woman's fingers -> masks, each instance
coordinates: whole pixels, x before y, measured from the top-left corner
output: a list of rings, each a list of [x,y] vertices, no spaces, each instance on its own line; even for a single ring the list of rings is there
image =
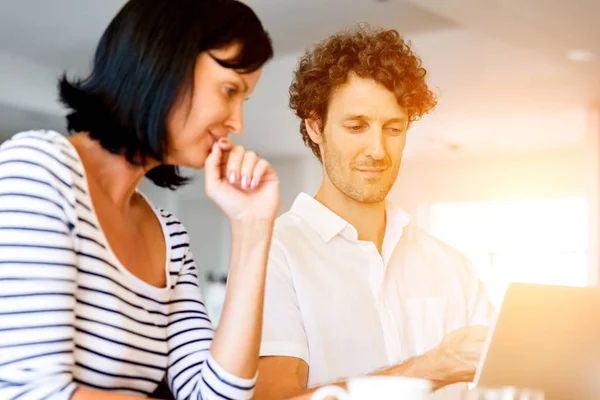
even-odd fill
[[[256,165],[259,161],[259,156],[255,152],[251,151],[246,151],[243,158],[241,165],[240,172],[241,176],[240,183],[241,188],[246,190],[251,188],[251,184]]]
[[[257,162],[253,172],[251,181],[250,188],[253,189],[257,188],[267,175],[272,171],[272,167],[269,162],[263,159],[259,159]]]
[[[216,143],[218,143],[221,150],[226,152],[231,150],[233,146],[232,142],[227,138],[222,138]]]
[[[218,180],[225,180],[230,184],[242,190],[249,190],[256,189],[264,178],[272,168],[270,164],[265,160],[260,158],[258,154],[253,151],[247,151],[241,146],[234,146],[228,139],[221,139],[219,142],[215,143],[205,163],[205,173],[207,179],[215,182]]]
[[[221,161],[223,154],[221,149],[218,143],[214,143],[211,151],[205,161],[204,167],[205,171],[205,179],[209,182],[215,182],[221,179],[222,176],[221,171]]]
[[[231,150],[227,154],[226,169],[226,176],[229,183],[233,185],[239,184],[241,177],[241,171],[240,171],[245,152],[244,148],[240,146],[233,146]]]

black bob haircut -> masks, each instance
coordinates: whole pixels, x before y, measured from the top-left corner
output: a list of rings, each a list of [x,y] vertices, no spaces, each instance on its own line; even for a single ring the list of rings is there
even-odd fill
[[[129,162],[139,164],[150,156],[162,163],[145,175],[158,186],[174,189],[188,183],[189,179],[181,175],[177,166],[162,164],[167,147],[167,117],[178,96],[193,88],[195,61],[201,52],[238,44],[241,51],[231,60],[216,60],[221,66],[245,73],[255,72],[273,56],[272,41],[255,14],[247,5],[235,0],[129,0],[110,23],[98,43],[91,73],[86,79],[69,81],[64,74],[59,81],[59,99],[70,111],[67,117],[67,127],[70,132],[88,132],[91,138],[99,141],[103,148],[115,154],[124,154]]]

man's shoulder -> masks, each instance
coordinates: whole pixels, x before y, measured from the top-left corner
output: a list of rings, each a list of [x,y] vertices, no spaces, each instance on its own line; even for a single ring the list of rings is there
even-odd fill
[[[466,282],[471,282],[477,275],[473,265],[467,256],[461,251],[442,240],[425,231],[424,229],[417,227],[413,227],[411,234],[412,235],[409,246],[409,253],[419,261],[421,268],[428,269],[430,273],[434,275],[445,276],[449,279],[457,279],[462,285]]]
[[[461,262],[466,262],[467,260],[463,253],[442,240],[436,237],[419,227],[410,225],[407,232],[411,237],[411,243],[430,254],[446,257]]]
[[[287,211],[276,219],[274,226],[273,234],[270,251],[270,258],[285,260],[287,265],[296,265],[295,260],[305,260],[309,253],[320,258],[326,250],[327,246],[318,232],[314,230],[310,224],[298,214],[291,211]]]
[[[304,220],[291,210],[284,213],[277,218],[275,222],[273,236],[278,240],[284,243],[288,242],[291,240],[297,240],[310,234],[309,232],[309,228]]]

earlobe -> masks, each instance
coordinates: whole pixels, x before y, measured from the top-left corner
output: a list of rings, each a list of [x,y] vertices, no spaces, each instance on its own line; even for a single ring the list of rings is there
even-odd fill
[[[323,141],[322,134],[319,125],[320,124],[316,121],[311,119],[305,119],[304,121],[307,132],[312,141],[317,144],[321,144]]]

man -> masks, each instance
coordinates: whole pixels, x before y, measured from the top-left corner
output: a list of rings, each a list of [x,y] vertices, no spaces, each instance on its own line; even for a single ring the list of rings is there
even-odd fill
[[[323,182],[315,197],[300,194],[289,212],[280,217],[276,224],[268,268],[257,399],[275,399],[306,394],[318,386],[365,374],[402,375],[431,379],[436,388],[472,380],[493,312],[484,289],[467,261],[460,253],[411,225],[409,215],[385,199],[397,178],[409,125],[435,106],[436,100],[425,81],[426,72],[419,60],[395,30],[372,29],[363,26],[354,31],[335,34],[301,57],[290,91],[290,106],[302,120],[300,129],[304,141],[323,164]]]

